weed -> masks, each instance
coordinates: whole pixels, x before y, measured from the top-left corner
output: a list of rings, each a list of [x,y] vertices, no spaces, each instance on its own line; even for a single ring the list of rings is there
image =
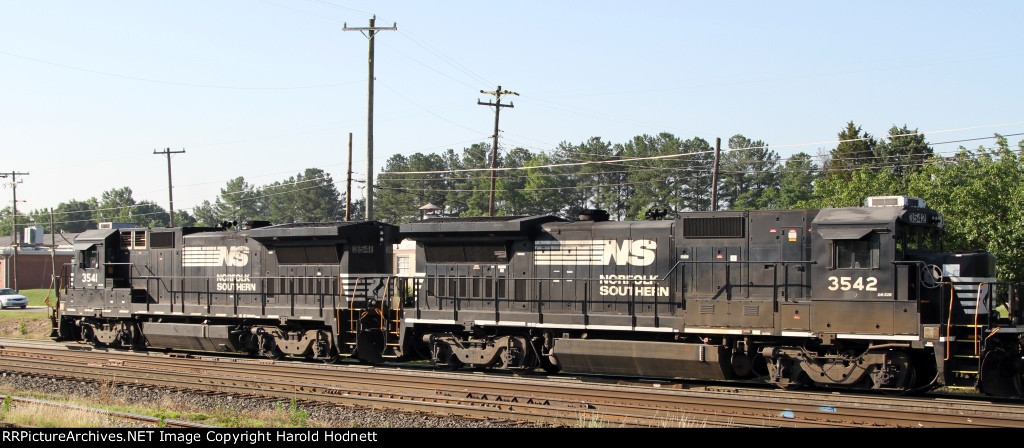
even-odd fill
[[[100,383],[99,386],[98,398],[99,402],[108,405],[114,403],[113,396],[113,385],[112,380],[108,380]]]
[[[303,427],[306,425],[309,415],[308,411],[298,409],[296,400],[292,397],[291,404],[291,409],[289,414],[290,418],[292,424],[299,427]]]
[[[606,427],[606,422],[602,420],[598,415],[592,414],[577,414],[577,428],[602,428]]]

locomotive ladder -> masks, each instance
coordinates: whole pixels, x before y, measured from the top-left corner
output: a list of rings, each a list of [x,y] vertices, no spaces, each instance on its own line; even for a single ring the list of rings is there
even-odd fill
[[[387,308],[388,302],[395,303],[402,303],[394,301],[401,299],[393,295],[398,293],[398,279],[393,277],[389,276],[384,282],[384,292],[381,299],[375,306],[368,306],[368,299],[371,293],[371,281],[375,278],[366,278],[361,276],[356,278],[349,291],[346,298],[345,281],[341,278],[340,298],[347,303],[349,318],[342,320],[343,309],[339,306],[336,310],[340,344],[347,348],[346,353],[353,353],[358,343],[360,333],[369,330],[378,330],[384,338],[381,356],[387,358],[394,358],[398,356],[397,349],[399,345],[399,312]],[[378,315],[379,328],[365,328],[361,322],[372,313]],[[345,320],[349,323],[346,327],[340,323]],[[392,288],[391,282],[394,278],[396,287]],[[382,300],[388,298],[392,300]]]
[[[946,342],[947,382],[946,386],[952,389],[975,391],[980,380],[981,358],[987,336],[980,333],[988,325],[978,321],[982,303],[982,293],[985,283],[979,285],[972,319],[953,319],[953,315],[967,317],[967,307],[953,305],[958,302],[956,287],[952,282],[944,282],[950,289],[949,307],[947,318]]]

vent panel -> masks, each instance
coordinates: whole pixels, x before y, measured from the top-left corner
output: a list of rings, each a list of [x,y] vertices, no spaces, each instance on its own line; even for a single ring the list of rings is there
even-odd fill
[[[683,236],[686,238],[743,238],[745,234],[744,224],[746,220],[741,216],[734,217],[717,217],[705,218],[689,217],[683,219]]]

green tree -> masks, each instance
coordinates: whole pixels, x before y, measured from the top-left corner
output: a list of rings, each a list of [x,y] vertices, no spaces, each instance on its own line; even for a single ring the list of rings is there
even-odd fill
[[[431,203],[441,207],[445,206],[445,179],[447,175],[445,161],[440,155],[434,154],[426,155],[417,153],[408,157],[398,154],[391,157],[386,164],[384,172],[377,178],[377,194],[375,198],[375,219],[396,224],[419,219],[419,207]]]
[[[449,148],[443,152],[442,156],[446,169],[450,171],[445,177],[445,198],[441,213],[447,216],[460,216],[465,212],[468,207],[469,198],[472,192],[472,187],[469,183],[469,172],[459,172],[463,168],[461,157],[456,153],[454,149]]]
[[[862,130],[860,126],[855,125],[851,120],[838,134],[839,142],[836,148],[831,151],[829,160],[827,160],[823,168],[827,176],[837,176],[849,178],[852,170],[868,167],[878,167],[875,148],[878,143],[872,136]]]
[[[502,215],[512,216],[532,214],[533,210],[529,193],[525,191],[528,175],[523,169],[505,170],[498,173],[496,184],[496,200]],[[522,168],[536,156],[524,148],[517,147],[508,153],[504,159],[504,168]]]
[[[445,203],[450,213],[459,216],[487,216],[489,212],[490,192],[490,169],[489,157],[492,146],[483,144],[475,144],[462,151],[461,157],[450,159],[448,163],[453,173],[446,198]],[[450,152],[449,156],[454,156],[454,152]]]
[[[358,221],[365,220],[366,214],[366,202],[364,198],[359,198],[359,199],[352,201],[350,205],[349,216],[350,214],[349,221]]]
[[[902,181],[889,170],[877,170],[867,167],[846,171],[842,176],[829,174],[815,181],[814,198],[804,203],[810,208],[841,207],[855,207],[863,205],[864,199],[871,196],[883,196],[894,195]]]
[[[898,177],[902,179],[919,169],[922,164],[934,154],[933,149],[927,143],[923,134],[919,134],[916,129],[911,130],[905,125],[901,128],[894,125],[890,128],[888,137],[880,140],[875,148],[877,158],[880,167],[885,167],[889,169]],[[906,191],[907,183],[903,182],[900,189],[894,194],[902,194]]]
[[[199,226],[212,227],[216,226],[221,220],[217,216],[214,206],[209,200],[204,200],[201,204],[193,208],[193,214],[195,218],[195,224]]]
[[[57,229],[67,232],[75,233],[97,228],[97,222],[95,218],[95,210],[99,208],[98,202],[95,198],[91,198],[84,201],[72,200],[60,203],[54,210],[54,225]]]
[[[181,227],[187,227],[196,226],[197,222],[196,218],[185,210],[175,210],[174,214],[175,218],[175,225]]]
[[[0,210],[0,235],[10,236],[15,234],[14,224],[15,222],[13,214],[13,209],[10,205]],[[18,231],[23,228],[24,223],[28,220],[29,216],[19,212],[18,215]]]
[[[1016,150],[1011,150],[1006,139],[999,135],[993,148],[980,147],[973,151],[963,148],[952,158],[933,157],[925,166],[914,174],[909,183],[909,194],[925,199],[928,206],[942,212],[944,217],[948,249],[966,251],[984,249],[996,255],[998,281],[1016,282],[1024,281],[1024,247],[1020,243],[1024,238],[1024,170],[1024,158],[1020,155],[1024,147],[1024,142],[1019,142]]]
[[[720,192],[719,199],[730,209],[761,209],[770,208],[769,199],[765,197],[766,192],[778,189],[778,180],[779,156],[762,141],[748,139],[739,133],[730,138],[728,144],[729,150],[722,156],[720,166]]]
[[[415,180],[415,174],[403,174],[413,171],[410,167],[408,158],[401,154],[395,154],[386,161],[383,171],[376,179],[377,186],[374,198],[375,206],[375,219],[392,224],[411,221],[417,215],[415,195],[415,188],[411,185]]]
[[[132,196],[132,192],[131,187],[127,187],[116,188],[105,191],[101,195],[96,212],[97,222],[113,222],[136,223],[136,218],[134,215],[134,210],[136,202]]]
[[[330,175],[319,168],[307,168],[304,172],[291,177],[283,181],[264,186],[263,190],[268,205],[270,220],[276,223],[305,222],[324,222],[337,220],[341,204],[339,194]]]
[[[769,189],[764,193],[767,204],[766,209],[777,209],[806,208],[813,197],[814,184],[818,171],[809,154],[801,152],[791,156],[779,170],[778,174],[779,184],[777,189]]]
[[[599,162],[583,166],[582,171],[590,180],[592,184],[590,198],[594,207],[609,212],[610,216],[617,220],[624,219],[626,212],[626,199],[629,195],[626,168],[615,160],[621,159],[622,146],[603,141],[598,137],[592,137],[581,145],[589,156],[589,160]]]
[[[142,227],[166,227],[169,223],[169,216],[168,211],[163,208],[152,201],[144,200],[135,204],[132,215],[135,223]]]
[[[73,201],[60,203],[52,212],[53,226],[57,231],[72,232],[77,233],[85,230],[98,228],[96,222],[93,218],[94,211],[97,207],[96,200],[93,198],[87,201]],[[42,225],[48,233],[55,231],[50,227],[51,215],[50,210],[46,209],[34,210],[26,216],[19,216],[19,228],[29,222],[33,222],[37,225]],[[11,223],[7,223],[8,228]]]
[[[673,210],[678,211],[690,210],[694,211],[711,209],[711,197],[714,156],[714,149],[706,140],[699,138],[692,138],[681,143],[681,152],[688,155],[681,161],[683,167],[673,178],[673,188],[676,204]]]
[[[526,167],[537,167],[528,169],[524,189],[527,193],[530,201],[530,206],[527,210],[527,214],[550,214],[557,215],[562,212],[564,203],[561,199],[560,185],[551,167],[551,159],[546,153],[540,153],[526,163]]]
[[[220,194],[215,200],[212,209],[217,224],[224,221],[242,224],[251,220],[267,219],[267,209],[263,192],[254,186],[247,183],[241,175],[227,182],[225,186],[220,190]]]
[[[635,137],[622,147],[623,164],[628,167],[627,180],[631,189],[631,196],[626,199],[626,216],[630,219],[643,219],[646,212],[655,208],[679,211],[686,207],[686,196],[691,188],[690,181],[694,180],[695,160],[702,158],[698,151],[692,151],[693,146],[687,146],[672,134],[662,133],[656,136],[644,135]]]
[[[550,180],[551,188],[559,188],[559,216],[575,216],[580,210],[589,208],[592,199],[593,177],[589,168],[585,163],[596,159],[586,144],[574,145],[567,142],[561,142],[551,154],[551,164],[564,166],[552,167],[551,173],[554,177]]]

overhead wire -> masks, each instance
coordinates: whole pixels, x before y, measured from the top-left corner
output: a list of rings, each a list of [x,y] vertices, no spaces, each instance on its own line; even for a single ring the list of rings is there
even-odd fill
[[[276,185],[265,185],[254,191],[249,190],[222,192],[218,197],[222,197],[247,193],[257,193],[254,197],[244,199],[247,201],[264,199],[282,194],[320,187],[320,185],[288,190],[275,193],[266,193],[267,189],[287,188],[331,178],[329,172],[325,175],[297,180]],[[520,191],[535,191],[614,187],[645,184],[653,181],[641,181],[610,184],[590,184],[555,187],[523,188]],[[160,206],[147,200],[136,204],[86,210],[77,210],[54,213],[58,215],[89,212],[98,213],[105,211],[130,209],[146,206]],[[922,160],[915,163],[887,164],[861,163],[857,166],[833,169],[833,171],[852,171],[865,167],[888,168],[921,166],[928,161]],[[492,168],[471,168],[452,170],[395,172],[389,174],[451,174],[490,171]],[[642,167],[647,170],[670,171],[678,173],[685,172],[705,175],[711,173],[710,169],[696,169],[692,167]],[[622,174],[626,171],[599,171],[591,173],[541,173],[541,175],[555,177],[566,176]],[[1020,136],[1024,132],[997,136],[952,140],[928,144],[935,145],[985,140],[1001,137]],[[500,171],[509,171],[519,168],[553,168],[586,165],[590,162],[573,162],[575,163],[555,164],[532,167],[504,167]],[[652,156],[623,159],[610,159],[601,162],[613,163],[634,160],[638,161],[663,159],[668,157],[660,156]],[[409,179],[381,179],[381,181],[436,181],[453,182],[461,179],[413,178]],[[756,173],[756,171],[733,171],[720,169],[719,173],[725,174]],[[873,156],[856,160],[864,162],[866,158],[869,162],[895,156]],[[377,184],[374,188],[407,191],[397,188]],[[683,156],[709,152],[701,151],[696,153],[672,154],[668,156]],[[158,211],[135,215],[142,216],[168,213]],[[777,172],[790,172],[783,165],[778,165]],[[30,218],[35,215],[19,212],[19,217]],[[446,191],[456,192],[475,191],[462,189],[447,189]],[[933,153],[937,155],[954,154],[960,151]],[[90,220],[56,221],[60,224]],[[181,209],[194,211],[200,206],[194,206]],[[982,147],[978,149],[996,150],[992,147]],[[859,141],[865,138],[843,140],[846,141]],[[365,180],[353,180],[358,183],[365,183]],[[914,133],[899,136],[918,135]],[[738,150],[750,148],[732,148]]]

